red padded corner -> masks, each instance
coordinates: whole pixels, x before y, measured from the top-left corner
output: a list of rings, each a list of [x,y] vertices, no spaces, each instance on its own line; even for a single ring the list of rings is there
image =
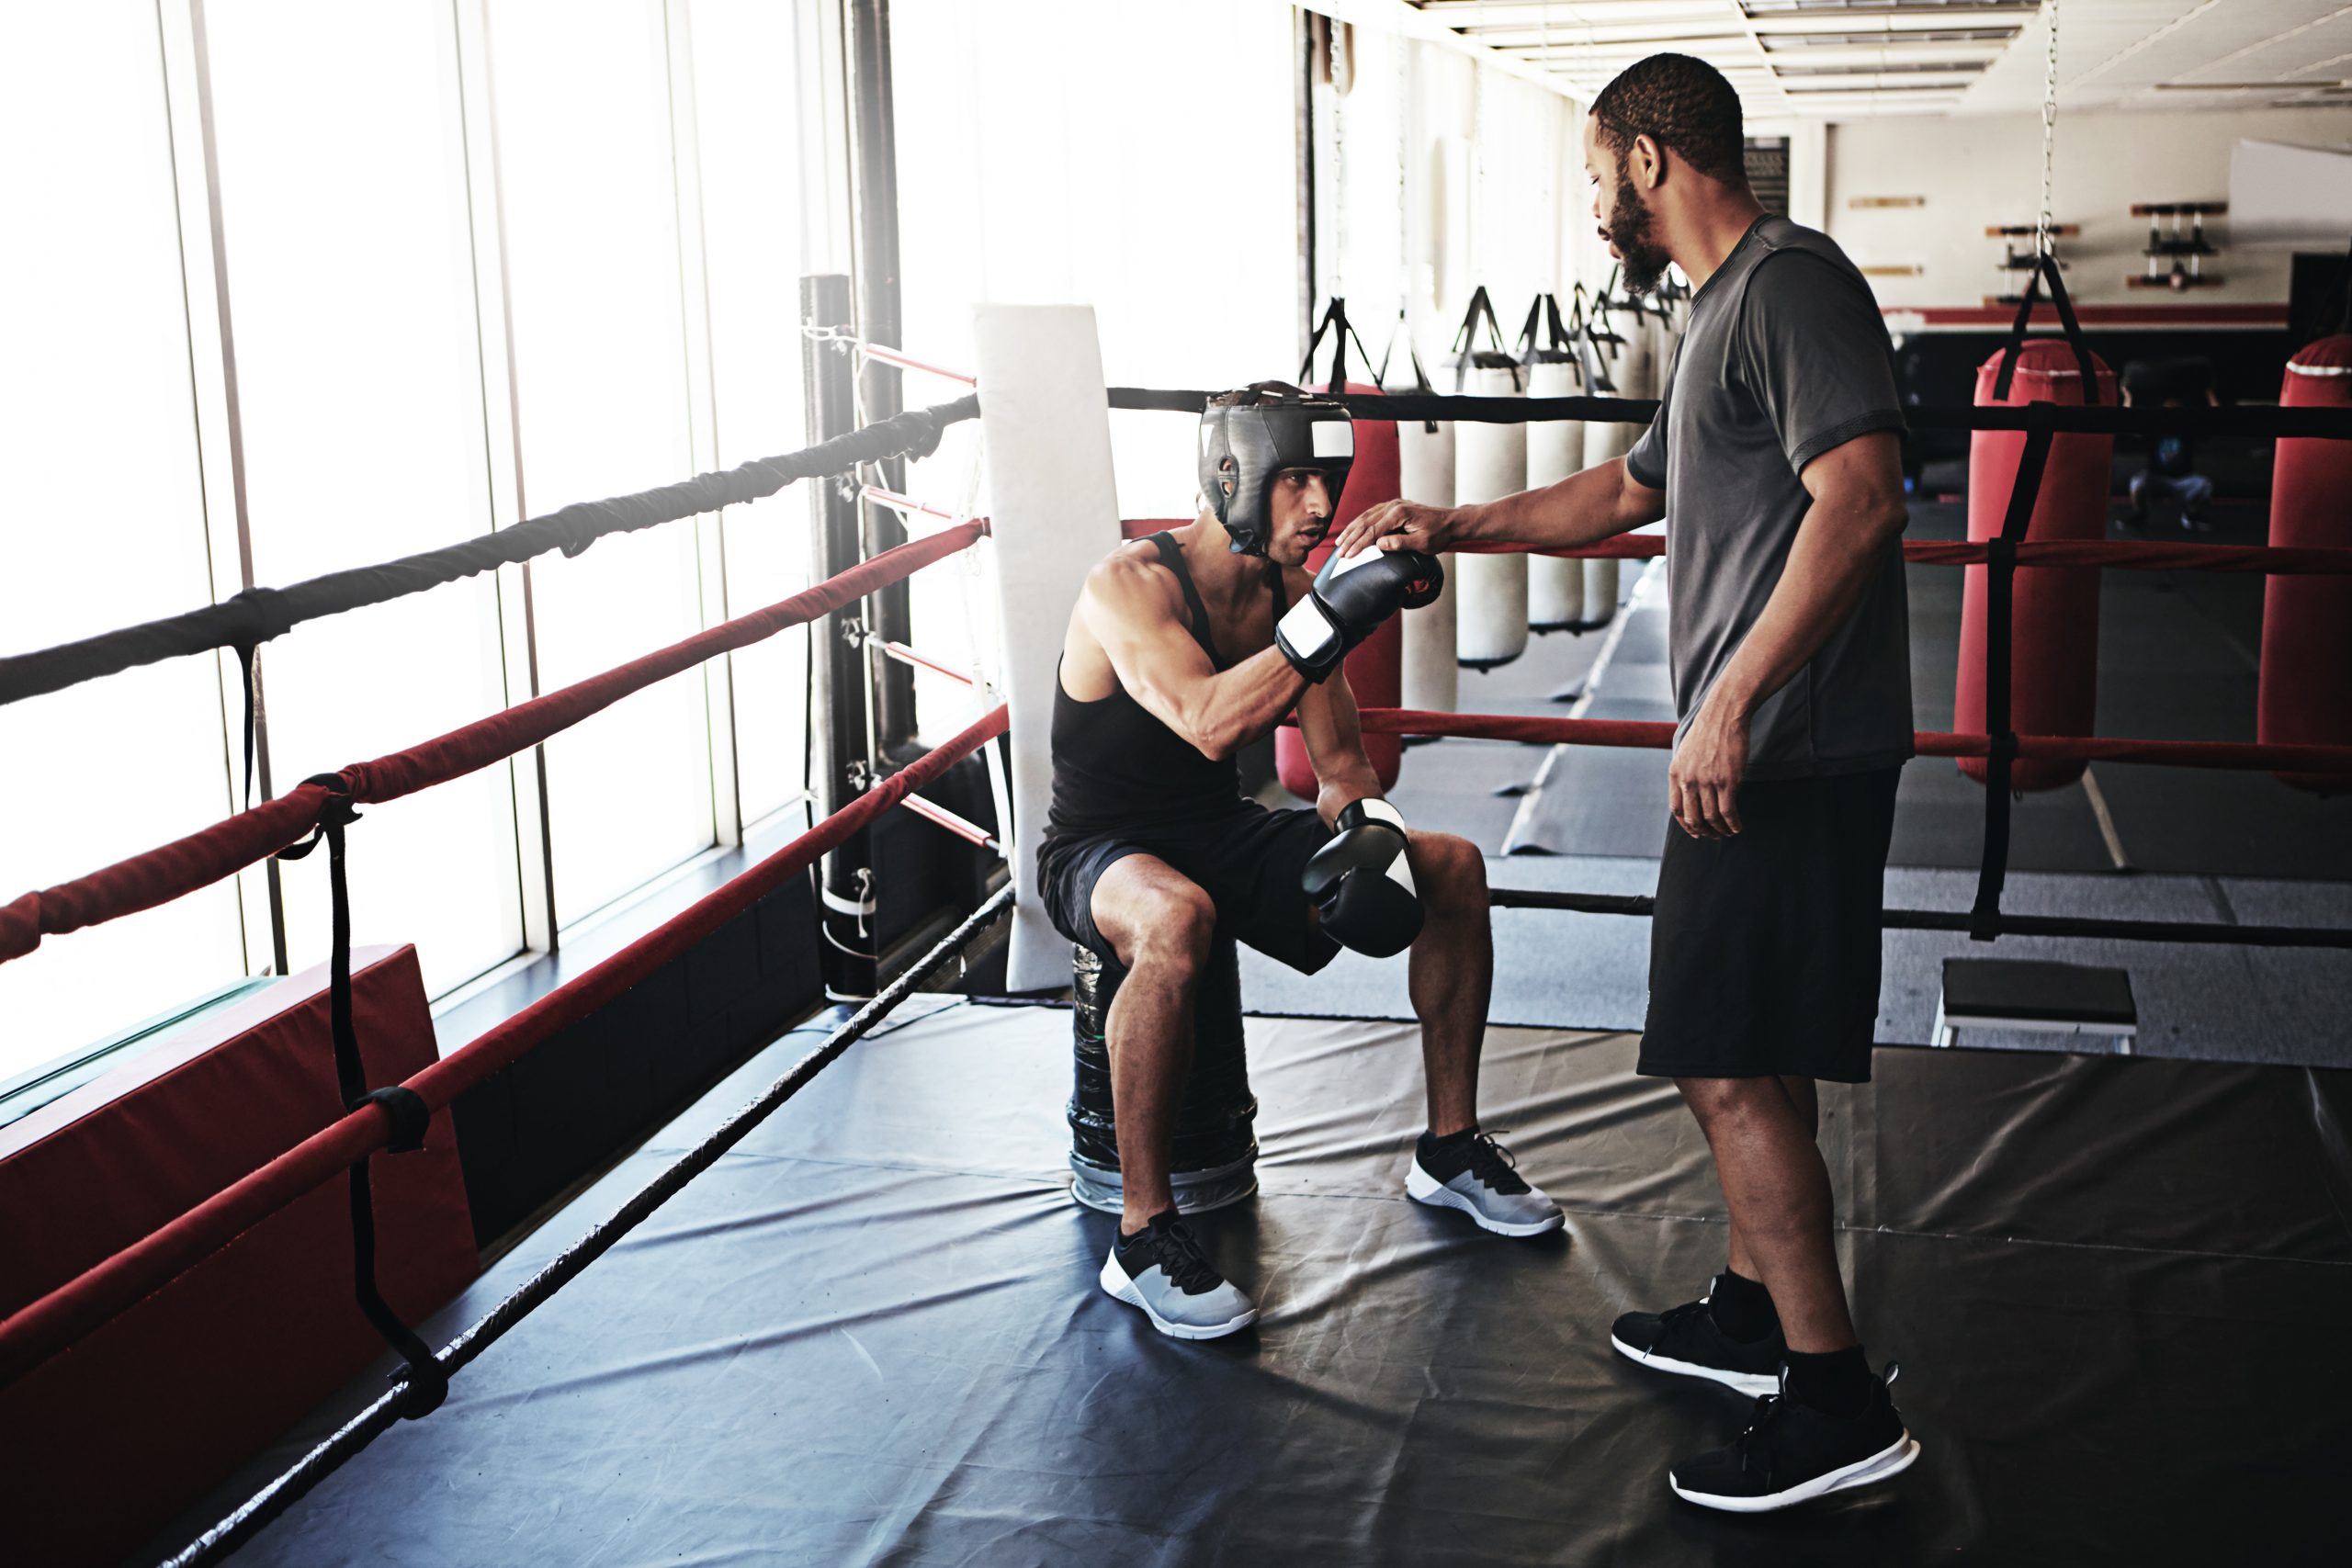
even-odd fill
[[[0,1393],[0,1516],[8,1519],[11,1561],[62,1564],[112,1562],[138,1546],[384,1350],[354,1303],[347,1189],[340,1179],[311,1193]],[[3,1130],[0,1143],[0,1313],[14,1313],[275,1157],[339,1116],[323,966],[276,985]],[[379,1287],[412,1325],[451,1300],[479,1270],[453,1123],[447,1111],[435,1115],[423,1150],[373,1159]],[[435,1035],[413,947],[360,949],[354,954],[355,1023],[370,1088],[399,1082],[437,1059]]]

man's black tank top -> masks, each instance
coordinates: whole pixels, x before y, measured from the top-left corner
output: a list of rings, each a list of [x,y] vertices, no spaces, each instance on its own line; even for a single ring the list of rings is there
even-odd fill
[[[1048,842],[1148,823],[1210,819],[1235,808],[1241,801],[1236,760],[1213,761],[1144,707],[1116,680],[1113,693],[1093,702],[1075,699],[1061,685],[1057,665],[1051,729],[1053,776],[1046,838]],[[1230,667],[1214,645],[1207,611],[1171,534],[1161,532],[1149,536],[1162,565],[1175,574],[1190,615],[1192,634],[1219,673]],[[1281,573],[1269,563],[1267,575],[1277,621],[1285,608]]]

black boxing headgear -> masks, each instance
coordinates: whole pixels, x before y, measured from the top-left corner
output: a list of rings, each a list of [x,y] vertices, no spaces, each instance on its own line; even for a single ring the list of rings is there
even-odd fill
[[[1263,557],[1272,526],[1272,502],[1276,476],[1290,469],[1312,469],[1323,473],[1335,515],[1353,457],[1352,423],[1345,405],[1337,399],[1312,395],[1282,382],[1262,382],[1247,389],[1256,400],[1228,404],[1214,401],[1204,410],[1201,424],[1199,470],[1201,491],[1231,537],[1232,551]]]

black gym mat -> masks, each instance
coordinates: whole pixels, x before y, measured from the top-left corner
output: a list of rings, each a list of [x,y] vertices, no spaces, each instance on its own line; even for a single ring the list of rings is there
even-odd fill
[[[1686,1300],[1723,1259],[1724,1231],[1703,1144],[1668,1085],[1633,1077],[1629,1038],[1501,1030],[1489,1036],[1483,1108],[1571,1216],[1566,1235],[1512,1244],[1403,1201],[1397,1187],[1421,1100],[1413,1033],[1398,1025],[1250,1021],[1264,1190],[1200,1226],[1266,1311],[1255,1331],[1206,1346],[1166,1340],[1094,1284],[1112,1224],[1064,1197],[1069,1014],[914,1000],[910,1021],[866,1043],[458,1379],[439,1414],[397,1427],[239,1554],[242,1563],[1415,1563],[2342,1562],[2352,1544],[2338,1495],[2352,1446],[2352,1360],[2332,1352],[2352,1307],[2352,1083],[2328,1073],[2001,1053],[1881,1051],[1872,1085],[1826,1091],[1824,1142],[1840,1199],[1840,1248],[1871,1352],[1906,1363],[1897,1393],[1924,1456],[1889,1487],[1765,1520],[1704,1514],[1669,1496],[1663,1467],[1737,1430],[1748,1401],[1632,1366],[1607,1347],[1614,1313]],[[807,1047],[788,1036],[502,1262],[435,1328],[468,1321]],[[324,1410],[216,1499],[224,1507],[334,1424]]]

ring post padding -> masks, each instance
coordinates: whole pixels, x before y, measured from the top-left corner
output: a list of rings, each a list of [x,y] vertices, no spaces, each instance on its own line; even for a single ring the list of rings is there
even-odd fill
[[[1057,661],[1069,615],[1092,566],[1120,543],[1119,518],[1104,384],[1093,311],[1090,307],[982,304],[974,310],[981,416],[990,491],[1002,676],[1011,719],[1013,812],[1009,863],[1020,897],[1010,944],[1006,986],[1015,991],[1057,988],[1066,982],[1066,941],[1053,931],[1032,886],[1051,785],[1050,730]]]
[[[1215,938],[1195,987],[1193,1059],[1172,1129],[1168,1160],[1177,1211],[1186,1214],[1223,1207],[1256,1192],[1254,1119],[1257,1104],[1249,1084],[1237,947],[1232,938]],[[1082,945],[1072,948],[1074,1087],[1067,1113],[1071,1131],[1071,1197],[1084,1206],[1113,1213],[1121,1212],[1123,1196],[1107,1036],[1108,1013],[1126,972]]]
[[[2257,740],[2273,744],[2352,745],[2352,580],[2342,576],[2272,575],[2266,581],[2257,705]],[[2274,547],[2352,547],[2352,441],[2281,437],[2277,443],[2267,543]],[[2280,401],[2281,407],[2352,409],[2352,334],[2320,339],[2299,351],[2288,363]],[[2352,773],[2287,772],[2276,775],[2292,787],[2322,794],[2352,792]]]
[[[1528,637],[1528,557],[1517,554],[1459,554],[1453,580],[1459,583],[1455,658],[1462,666],[1482,671],[1513,660],[1524,651]],[[1462,422],[1455,426],[1455,502],[1462,505],[1496,500],[1527,488],[1527,425]],[[1521,393],[1521,368],[1505,355],[1480,353],[1465,372],[1465,389],[1478,396],[1509,397]]]

